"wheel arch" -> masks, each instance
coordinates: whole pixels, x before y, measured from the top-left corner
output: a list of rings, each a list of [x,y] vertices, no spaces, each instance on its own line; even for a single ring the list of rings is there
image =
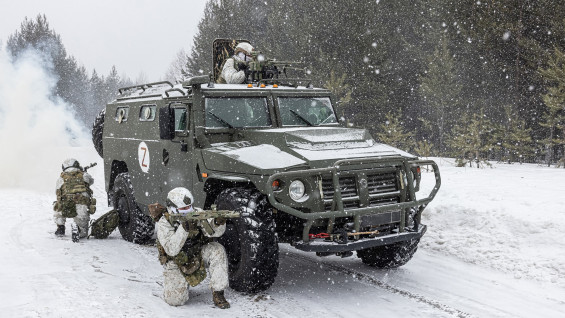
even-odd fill
[[[129,172],[128,169],[127,165],[125,162],[117,160],[113,160],[111,165],[110,168],[110,173],[108,187],[108,205],[111,206],[113,205],[113,192],[115,180],[116,178],[120,173]]]
[[[240,181],[233,181],[216,178],[209,178],[205,183],[204,187],[204,191],[206,194],[206,198],[205,203],[203,209],[209,209],[216,199],[219,194],[224,190],[230,188],[242,188],[260,190],[250,181],[246,182]]]

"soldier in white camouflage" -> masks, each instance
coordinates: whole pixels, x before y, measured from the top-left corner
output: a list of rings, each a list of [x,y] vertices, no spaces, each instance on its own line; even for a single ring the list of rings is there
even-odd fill
[[[240,84],[245,82],[245,69],[247,68],[248,62],[252,60],[251,53],[254,48],[250,43],[244,42],[240,42],[235,48],[234,55],[226,60],[222,68],[221,75],[217,83]]]
[[[73,218],[75,223],[78,227],[78,235],[82,238],[88,236],[88,227],[90,218],[90,214],[94,214],[96,207],[96,201],[92,196],[92,191],[90,187],[95,180],[81,167],[79,162],[75,159],[70,158],[64,161],[62,165],[62,171],[56,183],[56,190],[57,200],[54,205],[54,221],[57,226],[56,235],[61,236],[65,235],[65,226],[66,218]]]
[[[179,187],[168,192],[166,208],[158,204],[149,205],[152,218],[157,222],[157,244],[160,262],[164,267],[164,300],[171,306],[181,306],[189,300],[189,286],[196,286],[206,278],[207,270],[210,277],[210,287],[213,293],[213,301],[216,306],[222,309],[230,308],[230,303],[224,298],[224,290],[228,285],[228,267],[226,253],[224,247],[212,239],[222,236],[226,229],[225,220],[211,219],[196,221],[188,221],[174,222],[170,216],[178,214],[188,214],[201,209],[192,207],[193,197],[189,190]]]

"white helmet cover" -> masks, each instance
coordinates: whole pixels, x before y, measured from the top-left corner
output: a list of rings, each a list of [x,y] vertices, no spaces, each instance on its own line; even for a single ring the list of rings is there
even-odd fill
[[[64,161],[62,165],[62,169],[63,171],[69,168],[81,168],[80,165],[80,164],[77,160],[73,158],[69,158]]]
[[[193,196],[189,190],[182,187],[178,187],[173,189],[168,193],[166,202],[167,210],[170,214],[183,213],[183,214],[193,212],[192,204],[194,200]],[[178,210],[186,207],[190,205],[190,209],[182,210]]]
[[[235,49],[235,52],[242,51],[246,52],[247,54],[251,54],[254,48],[253,47],[250,43],[246,42],[242,42],[238,43]]]

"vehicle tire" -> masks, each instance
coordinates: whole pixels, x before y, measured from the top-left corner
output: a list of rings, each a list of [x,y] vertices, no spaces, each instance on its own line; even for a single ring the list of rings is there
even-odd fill
[[[278,255],[278,239],[275,232],[275,225],[272,213],[272,209],[268,203],[266,196],[254,189],[235,188],[222,191],[216,199],[217,210],[230,210],[243,213],[241,217],[228,220],[225,234],[218,240],[226,249],[229,265],[229,275],[230,287],[238,292],[255,293],[266,290],[273,284],[278,271],[279,260]]]
[[[379,268],[396,268],[406,264],[413,256],[417,249],[419,241],[418,239],[417,239],[396,243],[388,245],[369,248],[357,251],[357,257],[361,258],[362,262],[368,265]]]
[[[118,211],[119,217],[118,229],[125,240],[139,244],[143,244],[147,243],[151,240],[154,233],[155,226],[151,218],[143,213],[136,204],[134,196],[134,192],[129,173],[119,173],[114,181],[113,196],[113,207]]]
[[[100,156],[103,157],[103,146],[102,141],[104,124],[105,114],[105,109],[103,109],[98,115],[95,120],[92,127],[92,139],[94,147]]]

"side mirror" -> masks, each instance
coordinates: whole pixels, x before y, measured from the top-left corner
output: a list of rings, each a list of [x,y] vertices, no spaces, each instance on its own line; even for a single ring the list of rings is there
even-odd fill
[[[169,107],[159,108],[159,120],[160,138],[166,140],[173,140],[175,132],[174,129],[174,117],[173,110]]]

